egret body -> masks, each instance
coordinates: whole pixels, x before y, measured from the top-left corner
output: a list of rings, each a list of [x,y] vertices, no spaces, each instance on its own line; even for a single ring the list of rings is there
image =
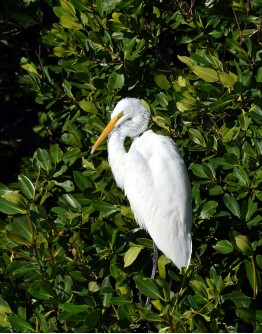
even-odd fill
[[[156,134],[152,130],[147,130],[150,116],[148,112],[139,99],[131,98],[126,98],[119,101],[111,115],[111,120],[92,148],[93,153],[108,135],[108,159],[117,185],[124,190],[138,224],[147,231],[158,248],[180,269],[189,265],[192,251],[192,244],[190,232],[192,223],[191,190],[187,170],[184,162],[175,143],[169,137]],[[130,148],[127,152],[124,146],[125,137],[131,137],[133,141]]]

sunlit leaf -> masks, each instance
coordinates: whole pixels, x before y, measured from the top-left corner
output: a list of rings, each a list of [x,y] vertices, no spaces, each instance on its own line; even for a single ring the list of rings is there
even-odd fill
[[[250,242],[248,238],[246,236],[242,235],[236,235],[235,238],[237,246],[242,253],[246,255],[251,256],[253,253],[252,247]]]
[[[200,66],[193,66],[192,69],[193,72],[200,78],[207,82],[217,82],[218,80],[218,74],[214,69],[206,67]]]
[[[129,266],[134,262],[141,251],[143,247],[139,246],[131,246],[127,252],[125,253],[124,260],[124,267],[128,267]]]

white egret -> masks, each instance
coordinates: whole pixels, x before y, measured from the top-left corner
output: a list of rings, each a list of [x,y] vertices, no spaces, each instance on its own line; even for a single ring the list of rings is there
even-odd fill
[[[111,115],[111,120],[93,146],[92,154],[108,135],[108,159],[117,185],[124,190],[138,224],[147,231],[158,248],[180,269],[189,265],[192,251],[192,244],[190,232],[192,223],[191,188],[186,167],[175,143],[169,137],[156,134],[152,131],[147,129],[150,117],[149,113],[139,99],[131,98],[126,98],[119,101]],[[128,153],[124,146],[125,137],[131,137],[133,141]]]

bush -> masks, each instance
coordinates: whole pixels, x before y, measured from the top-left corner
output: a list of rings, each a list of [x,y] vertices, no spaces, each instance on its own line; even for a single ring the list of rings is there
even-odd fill
[[[34,132],[45,140],[46,146],[39,147],[31,157],[25,158],[17,182],[0,186],[0,245],[1,249],[0,264],[0,326],[1,332],[159,332],[241,332],[262,331],[261,279],[262,267],[261,245],[262,157],[261,60],[261,8],[259,0],[243,1],[201,1],[189,3],[185,1],[121,1],[61,0],[55,5],[48,1],[48,10],[42,12],[42,21],[53,10],[56,18],[39,30],[41,50],[38,61],[22,56],[20,86],[41,106]],[[107,159],[105,144],[94,155],[90,155],[91,147],[109,119],[109,114],[118,100],[126,96],[143,98],[151,109],[151,128],[159,133],[171,136],[177,143],[188,167],[192,185],[193,201],[193,257],[188,271],[179,272],[164,255],[159,256],[157,278],[149,279],[152,263],[152,242],[146,232],[138,228],[123,192],[116,187]],[[25,7],[30,6],[39,13],[40,8],[35,1],[24,0]]]

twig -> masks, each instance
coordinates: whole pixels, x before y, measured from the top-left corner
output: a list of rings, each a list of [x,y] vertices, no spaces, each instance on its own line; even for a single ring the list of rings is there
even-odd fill
[[[238,18],[234,9],[233,4],[231,7],[236,21],[240,36],[240,46],[242,43],[242,33],[241,28],[239,23]]]

